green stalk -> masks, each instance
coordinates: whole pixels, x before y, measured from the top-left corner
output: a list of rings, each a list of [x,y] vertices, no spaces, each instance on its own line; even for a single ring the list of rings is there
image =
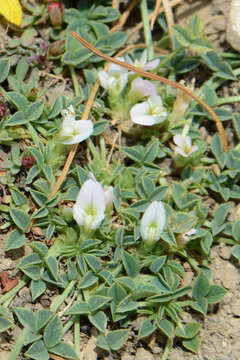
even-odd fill
[[[163,67],[170,61],[185,49],[182,47],[180,47],[180,48],[168,55],[166,55],[164,59],[160,61],[160,62],[157,68],[158,70],[161,67]]]
[[[22,348],[26,337],[29,331],[29,329],[28,328],[24,328],[21,333],[15,344],[8,360],[16,360]]]
[[[79,86],[75,70],[73,66],[71,65],[69,65],[69,68],[73,83],[73,86],[75,91],[76,97],[80,97],[81,95],[80,88],[80,84]]]
[[[144,35],[148,53],[148,59],[151,60],[154,58],[154,50],[152,40],[151,30],[150,27],[148,13],[147,4],[147,0],[141,0],[141,2],[140,6],[143,23]]]
[[[78,359],[80,360],[81,359],[80,346],[80,316],[78,316],[75,321],[74,324],[74,342],[75,346],[74,344],[76,354]]]
[[[230,96],[225,98],[221,98],[217,99],[216,104],[217,105],[228,104],[238,102],[240,101],[240,96],[238,95],[236,96]]]
[[[169,352],[172,346],[172,339],[169,339],[168,337],[167,342],[167,343],[164,350],[163,356],[162,356],[161,360],[167,360],[168,358]]]
[[[56,302],[51,306],[50,310],[54,312],[55,313],[59,307],[65,300],[68,296],[69,294],[72,290],[76,282],[75,280],[72,280],[68,285],[64,291],[58,298]]]
[[[6,295],[1,296],[0,301],[0,305],[3,305],[5,307],[9,306],[8,305],[16,295],[19,290],[25,286],[28,282],[28,278],[24,276],[22,280],[12,289],[5,294]]]

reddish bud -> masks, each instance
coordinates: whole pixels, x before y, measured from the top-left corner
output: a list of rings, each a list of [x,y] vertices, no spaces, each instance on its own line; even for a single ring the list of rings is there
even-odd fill
[[[22,166],[28,169],[29,169],[34,165],[35,161],[35,159],[31,156],[24,156],[22,160]]]
[[[49,53],[50,51],[50,55],[54,56],[58,56],[64,53],[65,49],[65,40],[58,40],[51,43]]]
[[[3,104],[0,104],[0,119],[2,119],[6,113],[7,109],[5,104],[1,103]]]
[[[48,5],[48,11],[50,19],[51,22],[54,27],[56,26],[57,27],[61,25],[63,21],[63,7],[61,3],[52,1]]]

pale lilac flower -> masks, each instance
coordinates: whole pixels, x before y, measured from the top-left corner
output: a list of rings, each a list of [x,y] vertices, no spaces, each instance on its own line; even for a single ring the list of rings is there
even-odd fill
[[[126,62],[129,64],[142,69],[148,71],[154,70],[159,64],[159,59],[156,59],[150,62],[147,62],[148,58],[147,50],[144,50],[139,60],[137,59],[136,58],[133,62],[132,60],[127,54],[126,57]]]
[[[140,230],[141,236],[143,240],[150,243],[150,244],[155,242],[159,240],[162,232],[165,226],[166,220],[165,210],[162,202],[160,201],[153,201],[148,207],[144,213],[144,214],[141,221]]]
[[[161,123],[165,121],[167,117],[167,111],[163,105],[162,99],[160,96],[156,95],[151,95],[147,101],[134,105],[130,111],[130,116],[132,121],[137,124],[148,126],[150,126]]]
[[[184,137],[182,135],[178,134],[176,135],[175,135],[173,139],[175,144],[178,145],[175,147],[175,151],[182,156],[186,158],[187,157],[188,157],[194,152],[198,150],[198,146],[192,146],[192,142],[191,137],[188,136]]]
[[[90,137],[93,131],[93,122],[90,120],[75,120],[75,114],[72,104],[66,111],[66,109],[62,111],[62,115],[64,116],[64,120],[63,120],[61,129],[59,134],[61,139],[61,143],[63,144],[70,145],[79,143]]]
[[[99,227],[105,216],[105,211],[106,205],[105,201],[104,192],[102,185],[96,181],[90,180],[85,181],[79,193],[75,204],[73,207],[73,216],[75,220],[79,226],[83,226],[87,230],[95,230]]]
[[[103,88],[109,91],[114,92],[120,93],[125,87],[128,81],[128,70],[120,66],[115,64],[111,64],[108,69],[107,71],[100,71],[98,75],[99,77],[100,83]],[[117,59],[123,61],[125,60],[121,58],[120,58]]]
[[[157,90],[155,86],[151,81],[147,80],[143,80],[141,77],[134,79],[131,84],[131,88],[129,92],[130,97],[131,96],[135,96],[139,98],[153,95],[157,95]]]

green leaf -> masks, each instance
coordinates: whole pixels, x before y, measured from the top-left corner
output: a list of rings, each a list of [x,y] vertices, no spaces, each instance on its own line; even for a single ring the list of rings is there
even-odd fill
[[[95,284],[98,280],[98,279],[94,274],[94,273],[90,271],[86,273],[83,277],[79,284],[78,288],[81,289],[85,289]]]
[[[212,138],[210,147],[217,161],[221,168],[222,169],[223,169],[226,163],[227,157],[223,150],[221,140],[219,134],[215,134]]]
[[[54,314],[54,312],[49,310],[43,309],[42,309],[38,311],[36,315],[36,331],[40,331],[48,322],[50,319]]]
[[[107,351],[110,351],[111,349],[109,345],[105,336],[105,334],[104,336],[103,334],[99,336],[96,341],[95,345]]]
[[[167,186],[162,186],[157,188],[150,194],[149,199],[149,200],[154,201],[161,201],[165,196],[167,192],[167,190],[170,188]]]
[[[46,195],[41,192],[31,189],[30,188],[30,193],[35,202],[41,207],[44,207],[45,203],[47,200],[48,199]]]
[[[7,95],[10,102],[19,110],[23,111],[25,110],[28,103],[28,102],[27,98],[23,95],[17,92],[11,91],[13,92],[8,92]]]
[[[217,302],[221,301],[223,297],[224,297],[227,292],[224,288],[218,285],[211,285],[208,294],[207,292],[206,298],[209,304],[217,303]]]
[[[57,280],[58,280],[58,271],[59,273],[58,267],[58,263],[56,258],[54,257],[47,257],[45,261],[46,261],[46,264],[54,279]]]
[[[192,339],[184,340],[182,343],[185,348],[195,353],[197,353],[199,351],[201,343],[200,337],[198,336],[193,337]]]
[[[139,331],[138,338],[139,339],[146,337],[153,333],[156,329],[156,328],[155,324],[154,326],[151,320],[149,319],[148,319],[143,322]]]
[[[29,61],[27,61],[26,57],[22,57],[24,58],[21,58],[19,62],[17,63],[16,70],[16,76],[19,81],[23,81],[27,73],[29,66]]]
[[[168,302],[179,297],[181,297],[185,295],[192,289],[190,286],[185,286],[187,287],[180,288],[174,291],[166,292],[168,293],[152,296],[149,299],[149,301],[162,303],[163,302]]]
[[[101,120],[103,121],[96,121],[98,122],[94,123],[94,127],[92,135],[95,136],[99,135],[103,132],[105,131],[109,124],[109,121],[105,120]]]
[[[49,323],[45,329],[44,332],[44,343],[45,343],[47,348],[49,348],[53,347],[59,343],[60,342],[63,335],[63,330],[62,326],[61,321],[58,316],[55,316]]]
[[[197,217],[191,214],[189,214],[182,212],[178,212],[176,211],[171,214],[169,218],[169,228],[175,233],[184,233],[188,231],[194,227],[196,225],[197,221]]]
[[[0,59],[0,83],[1,83],[7,78],[10,68],[10,58],[2,58],[4,59]]]
[[[43,257],[48,254],[48,249],[46,245],[38,241],[34,241],[30,243],[30,247],[42,257]]]
[[[65,99],[64,95],[61,95],[57,97],[53,105],[48,114],[48,119],[53,119],[55,118],[60,114],[63,109],[64,104],[65,100]]]
[[[31,279],[37,281],[40,279],[41,272],[41,268],[37,265],[32,265],[34,266],[30,266],[22,268],[21,269],[24,273],[26,275]]]
[[[41,171],[37,165],[35,165],[29,170],[26,180],[26,184],[30,184],[34,179]]]
[[[62,341],[55,346],[51,348],[51,353],[58,355],[64,358],[69,359],[77,360],[78,358],[72,346],[69,344]]]
[[[42,152],[37,149],[33,147],[28,147],[28,152],[33,156],[36,161],[38,166],[40,167],[38,168],[42,168],[44,162],[44,158]]]
[[[18,228],[24,232],[26,232],[28,229],[30,225],[30,219],[29,215],[28,215],[24,212],[22,210],[11,208],[9,212],[13,221],[17,226]]]
[[[165,319],[166,320],[162,320],[158,321],[157,319],[157,323],[158,327],[168,338],[172,339],[174,335],[174,326],[170,321]]]
[[[175,337],[176,336],[189,339],[193,338],[199,331],[199,330],[201,327],[201,325],[197,323],[188,323],[185,325],[181,325],[177,326],[175,333]]]
[[[230,203],[226,203],[218,206],[216,210],[214,212],[214,221],[215,221],[217,225],[222,225],[224,222],[226,218],[231,205]]]
[[[86,302],[82,301],[77,301],[77,303],[73,305],[70,309],[67,310],[66,314],[69,315],[75,315],[88,314],[90,313],[88,304]]]
[[[93,272],[97,273],[101,271],[101,266],[102,268],[100,260],[95,256],[90,254],[85,254],[84,257],[87,263]]]
[[[227,62],[223,61],[217,53],[213,51],[211,51],[207,53],[202,55],[202,57],[205,61],[209,68],[215,72],[215,76],[217,76],[217,77],[229,80],[236,80],[236,77],[233,72],[230,66]]]
[[[240,220],[239,220],[235,222],[234,221],[232,228],[232,234],[234,239],[238,242],[240,242]]]
[[[26,238],[24,234],[20,231],[17,229],[14,230],[9,233],[9,234],[6,246],[5,251],[7,251],[19,248],[23,246],[26,240]]]
[[[121,147],[121,151],[127,156],[133,160],[139,163],[141,163],[143,160],[144,147],[142,146],[135,146],[131,147]]]
[[[236,259],[240,260],[240,245],[235,245],[232,249],[232,254]]]
[[[108,294],[108,296],[113,298],[113,301],[117,304],[118,304],[127,296],[127,292],[126,291],[120,284],[116,283],[114,283],[110,288]]]
[[[23,326],[26,327],[30,328],[33,331],[37,330],[36,329],[36,317],[34,313],[30,310],[22,307],[15,307],[14,310],[15,314],[17,315],[18,319]]]
[[[28,331],[27,335],[24,340],[24,346],[26,346],[35,342],[41,339],[42,337],[42,335],[41,334],[37,334],[30,331]]]
[[[193,299],[198,300],[206,296],[209,291],[210,288],[208,279],[204,272],[201,272],[196,279],[194,283],[192,294]]]
[[[115,330],[108,333],[106,337],[107,339],[107,341],[110,346],[112,350],[119,350],[124,344],[127,341],[128,337],[128,330],[124,329],[119,329],[121,330]]]
[[[159,272],[164,264],[165,264],[167,257],[168,256],[160,256],[151,263],[150,270],[155,274]]]
[[[90,308],[91,312],[94,312],[101,308],[108,303],[111,299],[111,298],[104,296],[96,295],[94,295],[90,297],[88,301],[88,304]]]
[[[136,277],[139,274],[138,265],[134,257],[127,252],[126,251],[122,251],[122,259],[124,267],[129,277],[130,276],[132,278]]]
[[[23,193],[16,189],[12,188],[11,187],[10,191],[14,202],[16,206],[21,206],[27,203],[27,198]]]
[[[104,333],[106,329],[107,325],[107,318],[104,312],[100,311],[93,315],[90,315],[88,316],[89,320],[99,331]]]
[[[27,106],[26,111],[25,109],[24,116],[26,117],[27,121],[34,121],[38,119],[41,115],[43,111],[44,105],[45,104],[41,101],[38,102],[34,103],[33,103]]]
[[[9,320],[2,316],[0,316],[0,333],[5,331],[11,327],[13,324],[14,326],[14,322]]]
[[[32,301],[35,301],[38,297],[44,293],[46,289],[46,285],[44,281],[40,280],[32,280],[31,283],[30,290],[31,288]]]
[[[7,121],[7,126],[17,126],[22,125],[27,123],[28,121],[25,117],[23,112],[21,111],[17,111],[15,114],[10,117]]]
[[[17,267],[21,269],[27,267],[38,264],[41,264],[41,260],[38,254],[33,253],[28,255],[27,255],[23,257]]]
[[[148,162],[150,163],[154,161],[157,156],[159,149],[159,140],[155,139],[147,145],[146,150],[144,154],[143,160],[144,162]]]
[[[42,340],[35,342],[29,349],[25,354],[27,356],[33,359],[38,360],[49,360],[49,357],[48,352]]]

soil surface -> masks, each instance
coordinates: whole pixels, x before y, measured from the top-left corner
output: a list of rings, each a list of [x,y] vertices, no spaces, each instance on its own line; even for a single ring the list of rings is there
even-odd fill
[[[240,267],[236,260],[231,256],[231,249],[229,245],[221,244],[213,247],[211,253],[211,267],[214,283],[222,285],[228,292],[221,303],[210,307],[207,316],[203,317],[193,312],[187,314],[187,321],[196,321],[202,324],[201,332],[202,344],[199,354],[195,355],[184,350],[176,343],[170,353],[168,360],[240,360],[240,343],[239,339],[240,329]],[[143,318],[133,322],[129,340],[123,350],[109,354],[95,347],[96,334],[87,324],[82,326],[81,342],[82,350],[82,360],[109,360],[113,359],[132,360],[160,360],[163,352],[163,338],[159,335],[137,342],[137,334]],[[186,25],[195,11],[206,23],[205,33],[208,39],[213,43],[217,50],[222,52],[230,48],[226,41],[226,32],[227,16],[229,12],[230,0],[185,0],[174,9],[175,22],[180,25]],[[23,249],[6,254],[4,249],[7,240],[4,233],[0,237],[1,246],[0,253],[0,271],[7,271],[13,280],[20,275],[15,268],[21,256],[29,254],[32,250],[27,246]],[[58,294],[55,290],[47,290],[38,302],[32,303],[29,289],[25,287],[19,293],[10,306],[22,306],[34,310],[42,308],[47,308]],[[0,335],[0,360],[6,360],[14,343],[19,336],[21,330],[17,327]],[[184,281],[186,285],[191,283],[194,275],[189,267]],[[66,340],[74,341],[68,332]],[[63,307],[68,306],[66,301]]]

